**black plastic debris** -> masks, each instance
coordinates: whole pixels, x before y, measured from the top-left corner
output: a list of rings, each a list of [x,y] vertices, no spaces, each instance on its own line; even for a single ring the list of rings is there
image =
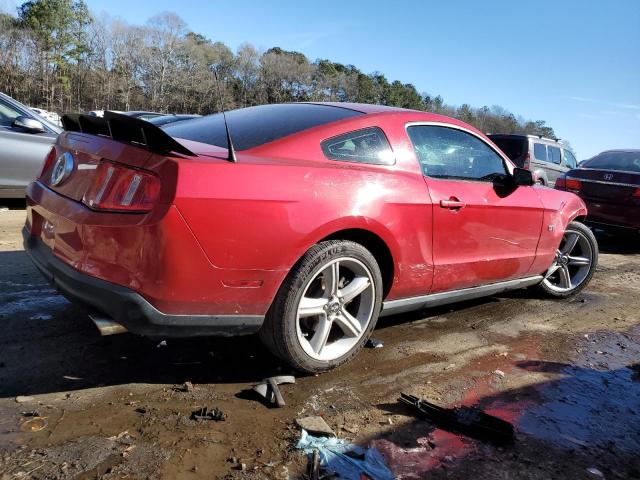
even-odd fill
[[[498,444],[509,444],[514,442],[514,430],[512,424],[499,418],[485,413],[476,408],[471,407],[445,408],[422,400],[412,395],[401,393],[399,401],[411,407],[423,417],[431,421],[440,428],[447,430],[452,430],[470,437]]]
[[[24,417],[39,417],[41,416],[38,410],[32,410],[30,411],[22,411],[21,414]]]
[[[260,383],[254,386],[253,390],[266,399],[269,404],[274,404],[280,407],[287,406],[278,386],[281,384],[290,384],[295,383],[295,378],[290,375],[283,375],[281,376],[277,376],[266,378]]]
[[[380,340],[372,338],[371,338],[367,341],[366,346],[368,348],[382,348],[384,345],[384,343]]]
[[[190,419],[198,421],[205,420],[222,421],[226,420],[226,415],[223,411],[216,407],[210,410],[207,406],[199,408],[191,413]]]
[[[310,480],[320,480],[320,464],[319,453],[317,449],[314,449],[312,454],[309,456],[307,468],[307,478]]]

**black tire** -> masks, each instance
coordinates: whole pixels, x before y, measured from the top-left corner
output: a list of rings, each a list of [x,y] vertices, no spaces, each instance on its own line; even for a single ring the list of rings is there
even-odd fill
[[[574,287],[569,290],[563,291],[558,291],[551,288],[544,281],[538,285],[539,290],[547,297],[556,298],[566,298],[575,295],[584,289],[590,282],[597,267],[599,250],[597,241],[591,229],[582,223],[574,221],[569,223],[565,231],[566,234],[572,231],[580,233],[587,240],[592,252],[592,260],[588,272],[582,281]]]
[[[299,371],[317,373],[330,370],[348,361],[355,355],[368,339],[376,324],[381,307],[383,286],[381,273],[377,262],[371,253],[363,246],[355,242],[343,240],[332,240],[319,243],[310,248],[291,270],[279,290],[259,333],[260,338],[270,351]],[[363,263],[369,270],[373,279],[374,295],[373,313],[358,342],[345,354],[332,360],[322,360],[314,359],[305,352],[298,339],[297,330],[297,319],[298,305],[308,282],[330,262],[340,257],[349,257]]]

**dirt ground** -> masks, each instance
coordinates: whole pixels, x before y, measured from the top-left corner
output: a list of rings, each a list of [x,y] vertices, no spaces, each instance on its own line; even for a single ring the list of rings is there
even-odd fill
[[[297,378],[296,384],[281,387],[288,406],[280,409],[265,406],[249,387],[268,376],[293,372],[263,349],[256,338],[168,340],[141,338],[129,334],[101,337],[81,309],[69,303],[46,284],[24,253],[20,234],[25,212],[18,207],[0,213],[0,479],[160,478],[165,479],[230,478],[302,478],[307,457],[294,447],[301,433],[293,421],[303,415],[321,415],[339,436],[362,446],[376,446],[396,478],[501,479],[537,479],[640,478],[640,242],[599,236],[602,252],[597,272],[587,290],[568,301],[544,300],[529,290],[381,320],[373,336],[385,343],[383,348],[363,350],[350,364],[324,375]],[[434,427],[397,402],[400,392],[406,392],[445,406],[473,405],[511,422],[517,431],[514,445],[498,446]],[[201,406],[220,408],[226,415],[225,421],[191,421],[190,413]],[[187,381],[194,385],[187,392],[177,388]]]

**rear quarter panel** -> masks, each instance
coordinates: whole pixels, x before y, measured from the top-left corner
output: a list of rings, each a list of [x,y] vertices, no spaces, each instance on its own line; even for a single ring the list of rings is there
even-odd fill
[[[245,159],[241,163],[224,165],[193,162],[181,162],[176,205],[193,231],[211,263],[218,268],[276,270],[282,272],[282,279],[299,258],[315,243],[339,230],[359,228],[374,233],[384,241],[390,250],[395,262],[394,280],[389,297],[410,296],[429,291],[432,277],[431,252],[431,207],[422,177],[390,167],[307,161],[264,163]]]

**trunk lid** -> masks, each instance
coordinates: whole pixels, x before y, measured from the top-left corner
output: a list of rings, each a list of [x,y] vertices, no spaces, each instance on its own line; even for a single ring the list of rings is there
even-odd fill
[[[66,197],[78,201],[82,201],[83,196],[93,182],[98,165],[104,160],[109,160],[142,169],[148,166],[154,154],[144,149],[118,142],[102,136],[70,132],[60,134],[56,147],[56,160],[46,167],[40,179],[47,187]],[[53,184],[52,179],[57,159],[66,152],[73,156],[73,169],[68,176],[58,184]]]
[[[593,169],[581,168],[572,170],[567,173],[567,178],[573,178],[581,181],[581,185],[580,193],[583,198],[591,200],[599,200],[611,202],[627,202],[633,199],[637,188],[640,187],[640,173],[629,172],[601,169]]]

